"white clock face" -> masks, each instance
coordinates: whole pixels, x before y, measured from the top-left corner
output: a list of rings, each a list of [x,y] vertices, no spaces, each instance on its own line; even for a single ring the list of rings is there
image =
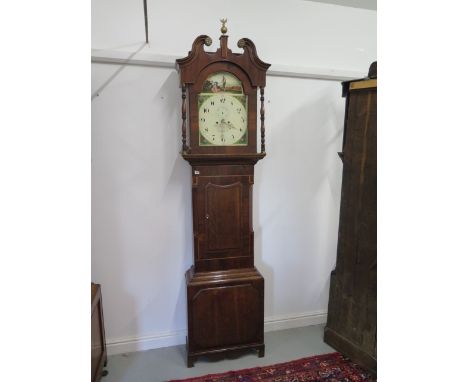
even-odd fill
[[[199,128],[200,134],[204,139],[199,141],[203,145],[215,145],[219,146],[238,145],[247,145],[246,139],[243,139],[247,131],[247,112],[243,103],[235,96],[227,94],[216,94],[206,99],[199,107]],[[242,98],[246,98],[244,95]]]
[[[243,94],[243,89],[241,81],[231,73],[227,72],[218,72],[209,76],[205,81],[203,87],[203,91],[198,96],[199,142],[200,146],[245,146],[248,144],[247,101],[247,96]]]

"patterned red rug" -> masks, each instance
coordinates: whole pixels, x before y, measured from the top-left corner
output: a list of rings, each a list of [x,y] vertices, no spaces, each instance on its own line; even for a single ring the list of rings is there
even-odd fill
[[[217,374],[213,374],[180,380],[174,380],[169,382],[274,382],[373,382],[377,381],[374,377],[339,353],[331,353],[322,355],[305,358],[299,360],[267,366],[228,372]]]

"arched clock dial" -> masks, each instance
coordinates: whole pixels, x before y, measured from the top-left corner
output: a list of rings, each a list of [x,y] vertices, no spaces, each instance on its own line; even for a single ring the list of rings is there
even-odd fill
[[[247,98],[245,95],[239,96],[223,93],[208,96],[199,106],[199,121],[200,145],[214,145],[218,146],[247,145],[247,110],[244,103]]]

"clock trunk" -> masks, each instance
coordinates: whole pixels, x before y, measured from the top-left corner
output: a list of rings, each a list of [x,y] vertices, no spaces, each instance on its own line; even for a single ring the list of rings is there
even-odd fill
[[[194,166],[192,178],[193,214],[195,271],[216,271],[230,269],[253,267],[253,233],[251,217],[252,193],[254,170],[252,165],[239,166],[223,165],[219,166]]]

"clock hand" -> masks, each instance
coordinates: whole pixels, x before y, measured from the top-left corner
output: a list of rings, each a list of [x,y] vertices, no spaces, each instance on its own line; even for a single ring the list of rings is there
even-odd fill
[[[224,134],[225,130],[225,124],[226,126],[224,119],[222,119],[219,124],[220,130],[220,136],[221,142],[224,142],[225,140]]]
[[[229,129],[234,129],[234,127],[229,120],[227,124],[223,118],[220,123],[223,127],[223,130],[226,126]]]
[[[224,132],[227,125],[228,129],[229,127],[226,123],[224,119],[221,119],[220,123],[221,129],[222,127],[222,132]]]

